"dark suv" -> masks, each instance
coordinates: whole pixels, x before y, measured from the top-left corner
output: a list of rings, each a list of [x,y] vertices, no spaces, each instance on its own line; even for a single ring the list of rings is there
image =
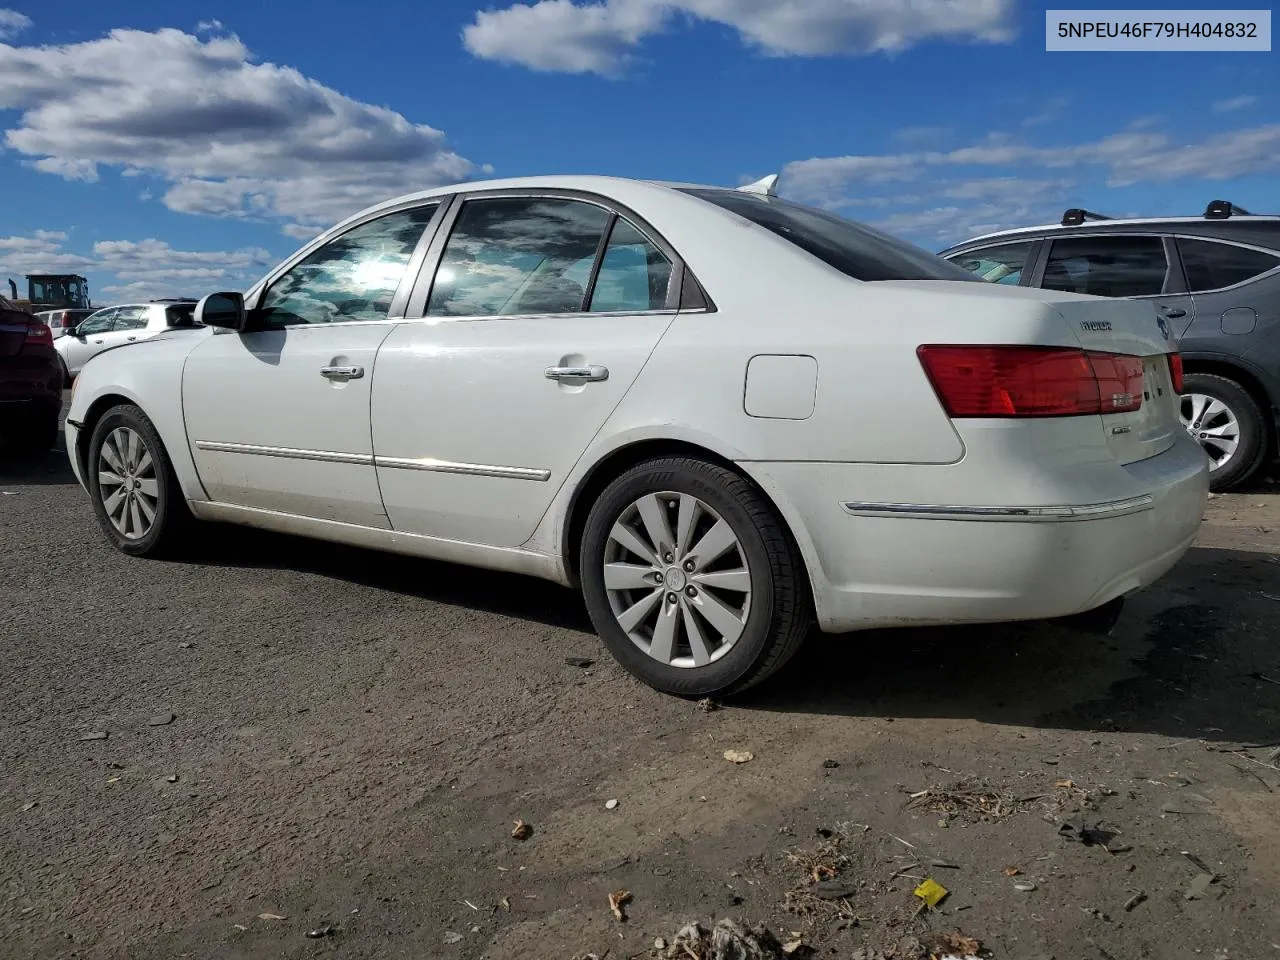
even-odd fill
[[[62,397],[63,375],[50,328],[33,314],[17,308],[0,297],[0,434],[12,447],[32,451],[47,450],[55,445]]]
[[[1254,216],[1227,201],[1213,201],[1200,217],[1113,219],[1077,208],[1067,210],[1060,224],[1011,230],[976,238],[942,251],[940,255],[992,282],[1104,296],[1150,300],[1179,343],[1186,375],[1182,404],[1182,421],[1211,457],[1211,488],[1221,491],[1249,480],[1280,447],[1280,216]]]

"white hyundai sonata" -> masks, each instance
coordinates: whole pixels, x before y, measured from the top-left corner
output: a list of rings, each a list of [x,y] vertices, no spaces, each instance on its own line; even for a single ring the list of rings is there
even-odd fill
[[[739,190],[594,177],[560,177],[469,183],[410,195],[358,213],[308,244],[246,292],[208,295],[196,310],[201,326],[108,350],[88,362],[76,383],[65,434],[73,465],[112,544],[142,557],[181,547],[193,520],[221,521],[579,584],[602,641],[627,669],[654,688],[687,696],[740,691],[772,674],[793,654],[813,623],[833,634],[875,627],[1052,618],[1093,610],[1157,580],[1188,550],[1206,506],[1208,459],[1179,423],[1180,358],[1150,304],[986,284],[933,255],[871,229],[774,196],[775,176]]]

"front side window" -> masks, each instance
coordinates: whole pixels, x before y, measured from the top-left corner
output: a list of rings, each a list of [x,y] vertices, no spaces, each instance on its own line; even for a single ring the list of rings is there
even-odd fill
[[[512,197],[466,200],[441,257],[426,310],[428,316],[465,317],[571,313],[582,312],[590,269],[612,214],[597,205],[575,200]]]
[[[1032,241],[1026,241],[955,254],[947,258],[953,263],[984,281],[1008,285],[1018,285],[1021,281],[1032,245]]]
[[[319,248],[270,285],[256,312],[259,325],[269,329],[305,324],[381,320],[387,317],[392,299],[422,233],[440,204],[434,203],[389,214],[361,224]]]
[[[1220,289],[1238,284],[1280,266],[1280,256],[1231,244],[1197,239],[1178,239],[1178,244],[1187,278],[1189,289],[1192,293]]]
[[[1157,295],[1163,293],[1168,267],[1163,240],[1159,237],[1143,236],[1106,236],[1102,237],[1074,237],[1053,240],[1042,283],[1045,289],[1115,298]]]
[[[77,328],[77,333],[81,335],[101,334],[108,332],[112,329],[114,320],[118,311],[114,309],[108,309],[95,314],[80,324]]]
[[[786,200],[724,189],[684,188],[684,192],[721,207],[784,238],[830,266],[855,279],[866,281],[902,280],[932,280],[977,281],[972,274],[934,254],[868,226]]]
[[[629,222],[620,218],[615,223],[603,256],[591,297],[590,312],[637,312],[659,310],[665,308],[672,269],[671,261]]]

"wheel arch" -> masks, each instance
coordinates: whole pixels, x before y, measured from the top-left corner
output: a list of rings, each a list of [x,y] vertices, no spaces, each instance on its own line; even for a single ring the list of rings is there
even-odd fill
[[[110,409],[122,405],[140,406],[136,399],[122,393],[108,392],[92,401],[80,422],[74,454],[81,476],[87,476],[87,457],[89,444],[97,424]]]
[[[801,557],[805,568],[805,580],[815,605],[821,600],[818,579],[821,575],[816,550],[795,513],[778,491],[772,490],[744,464],[697,442],[671,438],[646,438],[627,443],[610,451],[585,472],[571,494],[560,534],[560,550],[569,584],[579,586],[579,559],[581,540],[592,504],[610,483],[629,469],[643,462],[664,457],[683,456],[704,460],[734,472],[746,480],[776,513]]]

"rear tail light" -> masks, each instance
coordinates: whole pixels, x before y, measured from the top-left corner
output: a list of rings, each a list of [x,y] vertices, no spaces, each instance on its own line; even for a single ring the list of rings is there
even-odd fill
[[[36,322],[29,324],[25,339],[25,343],[30,344],[41,344],[52,345],[54,340],[51,329],[41,322]]]
[[[75,325],[73,315],[69,312],[63,312],[59,318],[59,326],[65,329]]]
[[[927,345],[917,348],[919,358],[941,402],[952,418],[993,417],[1054,417],[1138,411],[1143,399],[1143,361],[1138,357],[1069,348],[1016,346]]]
[[[1184,387],[1184,372],[1183,361],[1179,353],[1173,353],[1168,355],[1168,359],[1173,389],[1176,394],[1182,394]]]

